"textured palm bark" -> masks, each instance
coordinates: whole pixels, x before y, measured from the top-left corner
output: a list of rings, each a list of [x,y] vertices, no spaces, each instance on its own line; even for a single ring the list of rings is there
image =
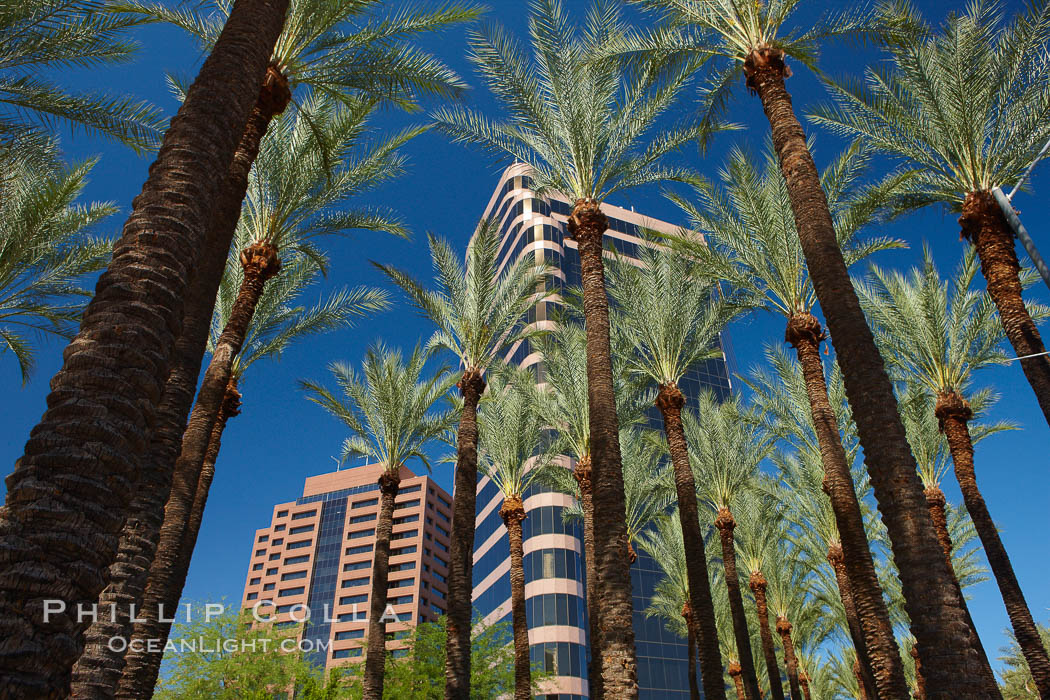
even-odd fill
[[[526,515],[520,495],[505,498],[499,513],[508,530],[510,557],[510,572],[512,615],[512,622],[514,645],[515,682],[514,695],[515,700],[528,700],[532,699],[531,684],[531,665],[525,602],[525,581],[523,565],[522,525]]]
[[[926,700],[925,678],[922,669],[921,658],[916,644],[912,644],[910,650],[910,654],[913,659],[915,666],[915,671],[916,683],[915,690],[912,696],[915,700]]]
[[[181,571],[180,552],[186,539],[188,521],[196,495],[207,450],[232,375],[233,363],[242,346],[266,282],[279,272],[280,264],[276,247],[267,243],[255,243],[244,249],[240,256],[244,276],[228,321],[216,343],[183,439],[165,512],[155,559],[152,563],[142,606],[141,622],[135,622],[116,698],[143,698],[152,693],[159,671],[162,653],[150,653],[148,640],[154,640],[152,647],[162,649],[168,638],[172,622],[163,621],[178,604],[186,571]]]
[[[150,440],[181,324],[186,291],[205,242],[207,222],[225,173],[256,98],[258,87],[284,19],[288,0],[242,0],[236,4],[218,40],[174,119],[113,253],[112,261],[97,283],[95,296],[85,309],[78,334],[65,350],[63,366],[53,379],[46,409],[7,482],[6,504],[0,511],[0,682],[4,698],[55,698],[69,696],[72,666],[81,653],[89,619],[77,620],[76,606],[95,604],[105,585],[109,566],[115,561],[119,538]],[[44,621],[43,600],[64,600],[67,610]]]
[[[587,607],[589,639],[590,643],[588,669],[589,697],[593,700],[603,700],[604,696],[601,683],[600,662],[601,641],[599,632],[598,593],[594,523],[593,496],[591,460],[589,455],[581,455],[574,468],[573,475],[579,487],[581,507],[584,521],[584,543]]]
[[[783,173],[805,259],[836,351],[876,500],[888,532],[913,633],[925,654],[924,663],[932,696],[938,700],[963,697],[975,699],[998,696],[994,679],[973,671],[980,657],[972,643],[960,597],[941,556],[896,402],[893,389],[859,303],[839,247],[820,178],[785,85],[787,71],[782,50],[760,46],[750,53],[744,64],[748,86],[758,94],[771,128],[773,144]],[[893,661],[871,640],[867,640],[881,697],[905,697],[908,691],[899,659]],[[847,564],[862,621],[869,612],[861,610],[865,593],[858,584],[860,561],[847,551]]]
[[[727,669],[728,674],[733,682],[735,687],[737,700],[743,700],[747,697],[743,680],[742,679],[742,668],[740,662],[735,661],[731,661]]]
[[[1001,593],[1017,640],[1041,697],[1050,699],[1050,658],[1043,644],[1001,538],[977,484],[973,458],[973,447],[968,427],[972,412],[967,402],[957,392],[938,394],[935,411],[941,429],[947,439],[956,475],[965,505],[982,543],[991,569]]]
[[[794,649],[791,633],[792,629],[792,624],[782,615],[777,617],[776,622],[776,629],[781,638],[785,656],[784,660],[790,688],[792,700],[802,700],[798,676],[798,669],[797,658]]]
[[[888,610],[876,574],[861,510],[851,472],[841,440],[835,413],[830,403],[819,345],[827,338],[817,318],[809,313],[796,313],[789,318],[784,340],[795,348],[805,382],[811,417],[820,448],[824,472],[823,487],[831,503],[840,537],[840,548],[843,554],[841,574],[845,574],[857,626],[850,629],[850,635],[864,668],[864,678],[874,684],[867,688],[873,695],[877,686],[884,694],[906,692],[906,681]]]
[[[464,400],[457,436],[457,457],[454,480],[453,517],[451,525],[448,594],[445,688],[445,700],[470,700],[471,653],[472,575],[476,509],[478,430],[477,425],[477,405],[486,386],[480,370],[467,368],[457,385]]]
[[[841,544],[834,541],[828,548],[827,558],[834,571],[847,622],[847,626],[858,660],[858,682],[868,698],[877,698],[878,694],[871,672],[870,661],[867,661],[867,651],[865,645],[862,628],[857,612],[850,582],[846,570],[844,554]]]
[[[762,700],[754,664],[749,631],[736,564],[734,535],[735,521],[729,508],[724,508],[719,510],[714,524],[720,535],[724,571],[738,656],[741,669],[743,686],[748,700]]]
[[[761,571],[752,571],[749,578],[749,586],[754,596],[762,644],[763,654],[766,664],[771,696],[774,700],[784,700],[784,695],[779,666],[776,659],[775,646],[769,623],[768,606],[766,592],[769,584]]]
[[[952,543],[948,529],[946,507],[946,499],[939,486],[934,485],[924,490],[927,507],[934,525],[946,562],[961,595],[962,593],[951,559]],[[980,654],[982,666],[986,669],[986,673],[990,675],[994,674],[983,645],[977,635],[976,626],[973,622],[964,595],[963,602],[968,622],[975,636],[975,645]],[[912,645],[912,650],[916,650],[916,645]]]
[[[686,624],[687,634],[688,672],[689,680],[690,700],[700,700],[700,696],[699,685],[697,679],[697,636],[695,622],[688,601],[683,605],[682,614]]]
[[[861,664],[858,658],[855,658],[852,667],[854,677],[858,684],[858,700],[877,700],[876,697],[871,695],[866,688]]]
[[[799,682],[802,692],[804,700],[811,700],[810,680],[808,675],[804,670],[800,670],[799,675]]]
[[[1034,322],[1024,304],[1019,274],[1020,266],[1016,252],[1013,232],[993,195],[988,191],[968,193],[964,201],[959,221],[962,233],[975,247],[989,294],[996,306],[1005,334],[1018,357],[1023,371],[1034,392],[1045,419],[1050,425],[1050,356],[1027,357],[1047,351]]]
[[[182,331],[176,343],[172,366],[157,413],[156,424],[127,520],[122,531],[116,562],[110,567],[108,584],[99,598],[99,610],[113,610],[113,615],[102,616],[85,632],[85,649],[73,670],[72,695],[76,698],[112,698],[124,666],[124,650],[107,642],[114,638],[127,638],[132,628],[130,618],[131,606],[141,607],[150,565],[155,555],[166,502],[170,493],[174,468],[200,372],[212,318],[213,309],[247,185],[249,172],[258,152],[260,142],[279,103],[275,101],[269,84],[280,85],[279,74],[271,66],[268,76],[228,170],[208,232],[201,262],[187,291]]]
[[[577,241],[580,256],[586,341],[589,418],[595,531],[603,534],[597,539],[596,566],[598,574],[599,625],[602,642],[601,669],[603,690],[607,697],[628,700],[638,695],[631,584],[627,554],[629,545],[626,524],[626,509],[611,359],[608,301],[605,284],[602,242],[608,222],[595,199],[578,199],[567,222],[568,233]]]
[[[703,536],[700,529],[694,476],[690,463],[681,414],[685,401],[684,396],[674,383],[660,385],[655,404],[661,412],[669,448],[678,503],[678,510],[682,528],[689,592],[689,602],[696,619],[702,681],[706,698],[725,698],[725,693],[722,672],[723,668]]]
[[[364,671],[362,700],[382,700],[383,695],[386,652],[386,621],[383,617],[387,607],[388,593],[390,544],[396,498],[400,483],[399,467],[395,466],[383,472],[378,480],[380,491],[380,507],[376,530],[369,602],[367,645]]]

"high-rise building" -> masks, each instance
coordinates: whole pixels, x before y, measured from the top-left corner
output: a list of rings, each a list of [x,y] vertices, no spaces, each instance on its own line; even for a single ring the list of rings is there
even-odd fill
[[[242,604],[246,609],[257,605],[259,615],[274,619],[277,627],[296,624],[310,613],[302,628],[300,646],[313,663],[327,667],[362,658],[367,624],[376,523],[379,509],[379,489],[377,481],[384,467],[373,464],[307,478],[301,498],[274,506],[271,524],[255,533]],[[435,621],[446,609],[451,498],[427,476],[419,476],[402,466],[400,489],[396,498],[389,565],[388,603],[399,620],[386,626],[393,638],[387,645],[396,656],[401,633],[420,622]]]
[[[588,697],[588,649],[582,528],[563,522],[562,510],[571,504],[571,497],[536,484],[523,496],[527,517],[523,524],[523,540],[526,607],[532,660],[555,675],[546,689],[550,700],[581,700]],[[576,243],[565,235],[565,223],[572,204],[556,195],[539,198],[532,189],[528,167],[518,164],[505,170],[483,215],[500,225],[500,271],[517,258],[534,258],[553,267],[556,289],[580,286],[580,262]],[[645,615],[656,585],[663,575],[658,563],[641,551],[631,573],[640,698],[685,699],[689,696],[687,641],[668,632],[660,620]],[[478,485],[473,581],[473,603],[489,624],[510,618],[509,548],[507,532],[498,513],[502,501],[495,484],[483,476]],[[625,256],[637,256],[640,228],[672,234],[678,227],[621,208],[602,204],[610,225],[604,241]],[[725,397],[731,390],[725,353],[721,359],[708,361],[691,370],[678,385],[694,408],[703,388]],[[509,349],[507,360],[522,366],[539,365],[537,376],[542,381],[542,358],[526,340]],[[551,307],[556,301],[539,302],[528,314],[527,323],[550,328]],[[652,428],[663,429],[659,413],[654,408],[649,419]]]

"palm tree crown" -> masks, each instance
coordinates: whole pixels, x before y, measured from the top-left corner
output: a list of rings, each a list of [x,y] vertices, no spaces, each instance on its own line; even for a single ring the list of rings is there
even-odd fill
[[[140,152],[155,148],[165,124],[159,111],[147,103],[129,97],[80,92],[71,93],[43,73],[75,67],[93,69],[130,60],[138,45],[127,37],[127,30],[141,23],[140,19],[118,10],[110,0],[26,0],[18,2],[4,2],[0,10],[0,148],[16,147],[27,140],[38,141],[42,131],[58,123],[70,124],[121,142]]]
[[[0,354],[10,350],[18,361],[23,381],[28,380],[35,361],[35,349],[24,332],[55,334],[70,338],[80,315],[84,301],[91,293],[79,285],[79,280],[87,274],[99,270],[109,262],[111,241],[88,237],[87,232],[117,209],[109,203],[73,204],[87,183],[87,177],[96,161],[89,161],[67,168],[56,163],[54,145],[48,152],[30,163],[18,158],[6,159],[7,167],[3,175],[3,203],[0,207]]]
[[[736,498],[752,486],[760,464],[771,451],[771,443],[735,397],[720,403],[712,393],[706,391],[700,398],[698,412],[684,412],[685,432],[689,446],[691,463],[696,474],[698,496],[714,511],[735,507]]]
[[[429,355],[417,346],[405,361],[400,350],[389,350],[380,343],[367,349],[360,374],[346,363],[332,363],[329,368],[345,399],[340,398],[319,383],[303,380],[301,385],[310,400],[324,408],[343,423],[350,433],[342,445],[340,459],[344,461],[352,456],[365,456],[384,466],[387,471],[395,472],[410,458],[419,458],[429,470],[430,462],[425,448],[431,441],[439,439],[448,427],[451,415],[450,411],[433,411],[434,404],[448,392],[454,382],[451,374],[443,369],[424,379],[424,371]]]
[[[677,67],[671,70],[626,71],[617,61],[600,60],[610,42],[628,31],[614,2],[594,5],[582,30],[574,28],[562,3],[557,0],[534,0],[530,3],[529,36],[533,54],[530,59],[506,31],[493,24],[470,31],[470,58],[508,114],[508,120],[496,122],[466,107],[443,107],[434,113],[436,128],[459,142],[472,143],[531,166],[536,193],[559,192],[571,198],[602,201],[615,192],[646,183],[684,179],[688,171],[660,164],[667,154],[704,137],[710,130],[692,124],[650,135],[656,120],[671,106],[688,80],[688,72]]]

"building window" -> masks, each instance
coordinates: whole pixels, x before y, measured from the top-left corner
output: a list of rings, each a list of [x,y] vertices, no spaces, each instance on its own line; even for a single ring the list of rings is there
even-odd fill
[[[435,588],[431,588],[431,594],[436,596],[442,599],[446,599],[446,594]]]
[[[350,579],[344,580],[341,586],[343,588],[350,588],[365,585],[367,585],[371,577],[362,577],[360,578]]]
[[[414,553],[418,550],[415,544],[410,546],[404,547],[397,549],[391,550],[391,556],[399,556]]]
[[[269,561],[275,561],[280,559],[281,555],[280,553],[274,553],[269,556]]]
[[[397,525],[414,522],[418,522],[419,518],[419,514],[411,514],[413,515],[404,516],[393,519],[393,525]]]
[[[390,566],[389,569],[390,572],[395,572],[416,569],[416,561],[410,561],[399,564]]]
[[[368,594],[356,594],[358,595],[344,596],[339,599],[339,605],[357,604],[366,602],[368,598]]]
[[[365,629],[356,629],[354,630],[347,630],[335,633],[334,641],[342,641],[352,639],[364,638]]]
[[[439,510],[435,511],[439,518],[445,522],[451,523],[450,522],[450,518],[444,514],[444,513]]]
[[[284,597],[303,594],[305,591],[305,587],[299,586],[280,590],[277,597]]]
[[[439,494],[437,494],[436,497],[439,502],[447,509],[451,510],[451,503]]]
[[[352,555],[369,552],[373,551],[373,545],[369,544],[370,545],[363,545],[352,547],[347,548],[345,551],[345,555]]]
[[[252,571],[257,571],[262,570],[263,566],[263,563],[259,563],[254,565],[253,564]]]
[[[249,600],[256,600],[258,596],[258,592],[252,592],[247,595],[246,599]]]
[[[398,495],[401,495],[418,492],[421,490],[421,485],[419,484],[409,486],[399,489]],[[401,507],[400,505],[397,507]]]
[[[274,590],[275,586],[275,583],[270,582],[272,583],[268,583],[263,586],[263,591],[267,591]]]
[[[289,557],[284,560],[285,565],[292,565],[309,561],[311,555],[299,555],[301,556]]]
[[[306,578],[307,574],[306,569],[302,571],[292,572],[282,575],[281,581],[288,581],[301,579]]]
[[[293,520],[307,518],[316,515],[317,512],[315,508],[314,510],[304,511],[293,514],[291,519]]]
[[[447,538],[450,536],[449,531],[437,524],[436,529],[436,530]]]
[[[276,575],[279,569],[275,568],[269,568],[271,569],[267,569],[266,574],[267,576],[272,575]]]
[[[276,517],[278,518],[282,518],[287,516],[288,514],[288,510],[282,510],[277,513]]]
[[[440,542],[436,541],[434,541],[434,546],[444,552],[448,553],[449,552],[449,548],[445,545]]]
[[[388,588],[396,588],[412,586],[415,580],[414,578],[409,578],[390,582],[388,584]]]
[[[286,527],[285,524],[279,524],[274,527],[274,532],[284,531]]]
[[[388,599],[388,604],[393,605],[399,605],[411,603],[415,597],[412,595],[407,595],[405,596],[394,597]]]
[[[357,531],[348,534],[348,539],[357,539],[372,536],[375,532],[375,528],[372,529]]]
[[[250,579],[249,585],[257,585],[261,582],[261,578],[257,577]]]
[[[258,539],[258,542],[262,543],[267,541],[269,537],[269,535],[260,535]]]
[[[418,534],[418,530],[412,530],[403,532],[400,533],[396,533],[391,536],[391,540],[396,540],[416,537]]]
[[[275,546],[283,544],[283,538],[278,538],[273,540],[272,545]]]
[[[413,500],[407,501],[396,504],[395,509],[401,509],[417,507],[420,502],[418,498]]]
[[[349,519],[348,524],[356,524],[360,523],[373,521],[377,519],[377,513],[370,513],[363,515],[357,516]]]
[[[265,555],[267,550],[265,549],[260,549],[255,551],[255,556],[261,556]]]
[[[308,539],[294,542],[290,542],[285,549],[291,550],[308,547],[312,544],[312,540]]]
[[[314,531],[314,525],[310,524],[291,528],[288,532],[289,535],[294,535]]]
[[[351,509],[355,509],[369,507],[374,506],[378,504],[378,499],[374,498],[355,502],[351,505]]]
[[[358,647],[357,648],[343,649],[338,649],[333,651],[333,659],[352,658],[361,656],[362,652],[362,648]]]
[[[371,561],[366,560],[366,561],[357,562],[345,564],[343,567],[343,571],[346,572],[364,569],[371,567]]]

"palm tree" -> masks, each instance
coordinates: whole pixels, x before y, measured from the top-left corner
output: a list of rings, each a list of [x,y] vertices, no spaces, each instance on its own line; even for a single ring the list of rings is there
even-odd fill
[[[647,617],[661,617],[667,629],[678,637],[687,637],[689,662],[688,666],[690,693],[691,700],[699,700],[700,694],[696,678],[697,641],[690,605],[689,584],[681,520],[670,514],[656,519],[653,527],[642,536],[639,546],[659,564],[665,576],[657,583],[645,613]],[[719,669],[718,682],[722,683],[721,669]]]
[[[535,344],[543,359],[544,382],[548,390],[543,396],[542,411],[557,430],[557,441],[552,451],[568,455],[574,462],[571,479],[564,479],[557,470],[549,470],[554,478],[553,487],[562,492],[573,494],[583,523],[590,654],[588,676],[591,696],[602,698],[600,669],[594,666],[600,662],[600,645],[595,540],[587,380],[586,332],[583,327],[567,319],[559,319],[553,331],[536,339]],[[614,388],[623,451],[623,429],[639,422],[651,401],[634,379],[627,376],[623,353],[617,353],[612,357]],[[628,515],[628,543],[632,541],[630,516],[631,510],[631,495],[625,470],[625,509]]]
[[[799,0],[760,2],[753,0],[637,0],[642,4],[664,12],[665,26],[632,46],[625,41],[621,49],[680,62],[694,56],[712,56],[718,64],[703,108],[709,116],[722,111],[734,81],[743,75],[747,88],[758,97],[771,127],[772,141],[784,178],[801,248],[842,369],[875,494],[902,576],[906,603],[920,647],[939,650],[928,669],[930,681],[940,692],[975,698],[994,693],[993,679],[968,672],[978,656],[968,632],[962,602],[938,553],[939,547],[929,518],[889,378],[851,285],[845,259],[836,236],[833,213],[785,82],[791,73],[786,61],[790,58],[814,68],[818,41],[830,37],[869,33],[883,29],[864,9],[848,11],[801,31],[787,26],[795,10],[804,4]],[[882,695],[902,698],[907,692],[906,682],[888,639],[873,634],[875,677]],[[814,325],[796,329],[801,337],[819,338]],[[850,557],[850,568],[867,566]],[[831,429],[833,422],[826,418],[820,429]],[[875,599],[862,587],[862,595]]]
[[[425,446],[443,435],[453,420],[452,411],[433,411],[434,404],[452,389],[455,376],[443,369],[425,379],[423,373],[430,354],[417,346],[405,362],[399,350],[390,351],[380,343],[366,352],[360,375],[345,363],[334,363],[329,367],[337,384],[346,397],[342,399],[321,385],[306,380],[301,383],[310,400],[320,405],[344,424],[350,433],[343,443],[340,457],[343,461],[352,456],[366,456],[384,468],[378,480],[381,494],[380,512],[377,522],[369,608],[363,696],[366,700],[380,700],[383,696],[386,635],[383,617],[387,604],[388,565],[395,501],[406,460],[418,458],[430,469]]]
[[[18,363],[23,383],[28,381],[35,362],[35,349],[24,331],[69,338],[83,308],[83,300],[91,294],[78,284],[84,276],[105,266],[111,250],[111,241],[89,237],[90,231],[117,209],[109,203],[75,204],[96,161],[92,160],[69,167],[61,166],[56,159],[56,143],[50,142],[43,153],[30,160],[19,158],[3,159],[5,169],[0,187],[4,202],[0,210],[0,354],[10,351]]]
[[[1004,601],[1016,638],[1025,654],[1040,693],[1050,697],[1050,658],[1040,642],[1038,631],[1001,538],[975,479],[973,443],[968,424],[974,414],[968,399],[974,371],[1002,362],[1006,357],[999,347],[1002,336],[989,295],[970,289],[978,268],[975,254],[969,252],[950,281],[941,280],[929,250],[925,250],[922,266],[907,273],[880,270],[873,265],[866,279],[856,284],[880,345],[893,360],[894,368],[910,380],[922,385],[935,401],[934,414],[947,441],[965,505],[980,537]],[[1034,305],[1031,313],[1039,318],[1050,314],[1050,310]]]
[[[817,438],[825,472],[824,480],[842,542],[852,592],[866,613],[865,642],[858,651],[867,673],[872,663],[898,674],[899,658],[875,570],[847,460],[828,395],[819,346],[827,336],[814,312],[817,300],[792,215],[790,194],[774,154],[769,150],[761,166],[740,149],[733,149],[721,174],[721,187],[701,182],[695,189],[696,204],[682,197],[673,197],[690,218],[690,226],[703,235],[703,240],[694,235],[678,238],[676,246],[697,260],[700,265],[735,288],[738,302],[747,308],[760,309],[783,316],[786,322],[785,339],[794,346],[797,359],[806,374],[805,393],[808,400],[808,420]],[[847,149],[820,175],[832,211],[838,239],[847,266],[880,251],[901,245],[893,239],[861,237],[861,232],[884,193],[864,189],[857,184],[870,159],[870,151],[855,143]]]
[[[1000,649],[1003,655],[998,658],[1004,664],[1000,674],[1004,700],[1035,700],[1039,697],[1038,692],[1022,651],[1017,643],[1016,639],[1011,639],[1009,645]],[[1050,649],[1050,626],[1043,624],[1039,624],[1039,632],[1044,648]]]
[[[427,344],[427,349],[444,349],[458,357],[461,373],[456,384],[463,399],[457,435],[453,514],[451,536],[447,614],[446,691],[469,695],[472,569],[476,510],[478,432],[477,421],[478,403],[486,385],[483,375],[503,350],[518,341],[535,337],[540,331],[521,322],[530,307],[547,296],[546,287],[547,268],[519,259],[501,272],[498,259],[499,241],[498,225],[488,220],[482,220],[468,247],[464,266],[448,243],[433,235],[429,237],[430,251],[439,290],[428,290],[406,273],[391,266],[377,265],[408,294],[413,303],[437,328]]]
[[[269,279],[277,275],[281,265],[277,250],[318,257],[312,238],[360,229],[406,235],[399,220],[386,211],[367,208],[334,210],[387,179],[401,175],[404,159],[397,149],[418,130],[403,132],[378,143],[359,143],[374,103],[362,100],[356,108],[341,107],[322,100],[305,104],[297,113],[278,120],[263,142],[249,181],[248,194],[236,237],[239,249],[240,285],[221,333],[213,344],[212,356],[202,379],[199,396],[183,435],[155,555],[150,567],[150,582],[141,609],[143,622],[136,623],[133,639],[166,638],[170,623],[161,622],[157,606],[172,595],[177,575],[179,550],[185,538],[186,524],[197,490],[203,463],[238,355],[248,335],[254,313]],[[120,692],[138,698],[151,691],[159,669],[160,655],[129,647]],[[337,158],[334,170],[329,158]]]
[[[94,69],[130,61],[139,46],[127,36],[130,30],[142,21],[127,13],[113,11],[112,3],[98,0],[74,0],[68,3],[49,0],[28,0],[0,6],[0,106],[0,150],[22,156],[59,122],[116,140],[142,153],[155,149],[165,125],[160,111],[145,102],[126,97],[84,92],[70,92],[45,74],[72,68]]]
[[[684,434],[696,476],[696,495],[714,517],[713,524],[720,536],[723,570],[727,591],[729,612],[736,645],[735,657],[738,661],[743,689],[748,700],[759,700],[761,696],[750,642],[751,634],[748,626],[738,571],[734,531],[737,525],[733,512],[734,504],[753,484],[759,465],[770,451],[769,440],[763,436],[753,420],[747,420],[739,401],[732,399],[720,404],[711,392],[701,395],[697,414],[687,413],[684,423]]]
[[[111,259],[83,315],[80,330],[65,352],[63,366],[52,382],[47,409],[8,482],[7,504],[0,512],[0,571],[5,582],[0,602],[0,637],[9,640],[0,653],[0,683],[12,697],[57,698],[68,694],[71,668],[82,648],[81,636],[88,622],[69,611],[42,624],[42,601],[53,599],[94,603],[105,585],[106,570],[116,557],[118,537],[130,504],[166,380],[181,322],[182,300],[204,244],[208,219],[258,91],[270,53],[284,21],[287,0],[240,0],[170,127]],[[39,573],[31,577],[23,576],[28,567]]]
[[[1044,117],[1050,108],[1050,92],[1040,83],[1045,70],[1045,46],[1050,37],[1050,7],[1039,1],[1009,22],[1004,22],[1001,8],[993,2],[970,3],[964,13],[950,13],[940,32],[933,32],[909,5],[895,4],[891,20],[909,29],[899,40],[888,42],[893,68],[867,68],[864,80],[830,86],[835,104],[816,108],[812,119],[843,135],[860,136],[907,168],[910,175],[904,186],[902,209],[938,203],[958,213],[962,236],[972,243],[1004,330],[1035,393],[1042,412],[1050,424],[1050,360],[1044,354],[1045,346],[1024,301],[1013,232],[993,196],[992,188],[1018,181],[1050,136],[1050,122]]]
[[[606,2],[591,9],[582,32],[572,25],[559,0],[531,0],[529,26],[530,58],[504,30],[494,25],[471,31],[470,57],[510,116],[506,121],[495,122],[466,108],[448,107],[435,112],[436,128],[459,142],[473,143],[531,166],[536,193],[559,192],[575,202],[566,229],[579,247],[587,341],[595,527],[605,534],[597,543],[600,620],[604,635],[601,664],[605,692],[616,697],[635,697],[637,690],[629,569],[626,562],[627,540],[612,367],[602,245],[608,222],[600,207],[605,198],[636,185],[684,177],[684,170],[662,166],[665,155],[702,137],[709,130],[696,124],[651,136],[654,124],[673,102],[688,79],[682,69],[627,72],[615,62],[602,59],[607,41],[626,32],[617,6]],[[449,666],[447,697],[465,700],[466,666]]]
[[[499,513],[508,531],[510,554],[510,573],[515,673],[514,700],[530,700],[532,696],[531,664],[525,602],[525,578],[523,564],[522,523],[526,517],[523,500],[526,489],[550,463],[550,456],[545,450],[547,418],[541,411],[533,375],[526,371],[501,366],[479,406],[478,421],[479,445],[478,469],[493,482],[504,499]]]
[[[639,266],[620,258],[609,270],[609,293],[613,303],[612,333],[614,346],[623,357],[628,371],[657,385],[655,404],[661,413],[672,463],[690,577],[690,604],[700,643],[701,668],[706,694],[717,693],[721,684],[721,661],[704,547],[697,511],[696,486],[683,426],[682,409],[687,399],[677,384],[689,369],[704,360],[722,356],[717,335],[734,316],[728,304],[720,301],[718,287],[710,277],[701,274],[701,267],[677,253],[658,248],[652,243],[638,247]],[[754,669],[745,668],[745,678],[750,700],[757,700],[758,692]]]

